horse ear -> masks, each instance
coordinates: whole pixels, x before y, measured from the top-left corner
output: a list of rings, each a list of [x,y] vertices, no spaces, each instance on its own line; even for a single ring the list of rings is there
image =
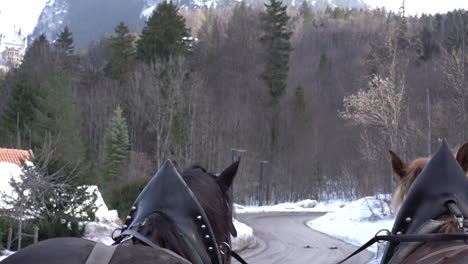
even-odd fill
[[[226,191],[229,189],[232,184],[237,172],[240,161],[236,161],[227,168],[219,175],[217,180],[220,186]]]
[[[392,168],[395,174],[399,176],[401,180],[406,174],[406,170],[408,166],[407,163],[400,159],[394,152],[390,150],[389,152],[391,156]]]
[[[466,143],[460,147],[460,148],[457,152],[456,156],[456,160],[458,161],[462,168],[465,173],[467,172],[468,168],[468,142]]]

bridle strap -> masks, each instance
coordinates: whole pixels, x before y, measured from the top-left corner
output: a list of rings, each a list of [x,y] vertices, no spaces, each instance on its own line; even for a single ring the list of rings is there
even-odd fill
[[[133,230],[127,229],[120,234],[123,235],[127,235],[132,236],[137,239],[149,246],[157,249],[162,248],[156,244],[142,235],[140,233]]]
[[[428,242],[443,241],[464,240],[468,240],[468,234],[464,233],[448,233],[444,234],[436,233],[432,233],[430,234],[413,234],[381,235],[377,235],[355,251],[350,255],[341,261],[336,264],[340,264],[344,262],[355,255],[366,249],[372,245],[377,242],[383,241],[398,242]]]
[[[137,239],[149,246],[154,248],[161,249],[161,247],[156,244],[145,237],[138,232],[128,229],[124,231],[119,235],[123,236],[127,235],[128,236],[132,236]],[[234,251],[230,251],[230,255],[240,262],[242,264],[248,264],[243,258]]]
[[[242,264],[249,264],[239,255],[235,251],[231,251],[230,253],[232,257],[233,257],[239,262]]]

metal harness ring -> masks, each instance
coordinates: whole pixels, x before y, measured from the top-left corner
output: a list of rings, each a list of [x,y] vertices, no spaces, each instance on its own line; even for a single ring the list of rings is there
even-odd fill
[[[226,242],[221,242],[219,246],[219,250],[222,255],[225,255],[230,253],[231,252],[231,248],[229,244]],[[225,251],[223,248],[224,246],[226,249]]]
[[[389,235],[392,233],[387,229],[382,229],[378,231],[377,232],[374,236],[375,239],[376,237],[376,242],[378,243],[382,243],[383,241],[378,240],[377,237],[379,234],[379,233],[384,232],[388,233],[385,235]]]

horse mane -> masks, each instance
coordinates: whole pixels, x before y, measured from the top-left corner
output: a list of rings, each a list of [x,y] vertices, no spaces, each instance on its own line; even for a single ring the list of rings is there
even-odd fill
[[[398,186],[395,191],[391,203],[391,207],[394,212],[400,207],[406,195],[416,178],[421,172],[429,160],[429,158],[418,158],[411,163],[405,170],[406,176],[402,177],[399,181]]]
[[[192,249],[189,247],[180,231],[171,219],[171,218],[162,212],[157,211],[153,213],[146,217],[146,218],[142,225],[139,227],[138,232],[147,237],[161,247],[167,249],[171,250],[192,263],[197,263],[197,259]],[[144,244],[137,239],[134,239],[134,244]]]
[[[229,193],[223,191],[217,181],[217,176],[209,172],[202,166],[195,164],[184,170],[182,174],[182,177],[195,195],[205,211],[211,225],[214,231],[215,235],[226,234],[224,237],[216,237],[218,242],[230,242],[230,237],[229,233],[230,229],[230,224],[232,224],[232,198]]]

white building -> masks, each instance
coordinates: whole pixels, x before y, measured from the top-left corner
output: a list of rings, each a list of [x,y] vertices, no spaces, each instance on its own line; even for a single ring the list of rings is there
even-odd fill
[[[0,65],[8,67],[16,68],[20,66],[23,60],[27,47],[27,37],[22,35],[21,30],[14,30],[13,34],[7,37],[6,35],[0,35]]]

